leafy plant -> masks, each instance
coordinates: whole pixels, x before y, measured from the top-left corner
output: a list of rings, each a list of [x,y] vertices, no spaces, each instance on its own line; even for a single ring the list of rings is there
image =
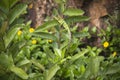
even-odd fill
[[[6,26],[14,25],[15,24],[19,22],[20,22],[20,19],[21,20],[19,16],[22,14],[24,13],[27,7],[27,5],[22,3],[17,4],[19,0],[4,0],[6,1],[2,0],[1,0],[0,7],[0,15],[1,13],[0,18],[0,26],[1,26],[6,23],[6,24],[7,25],[2,27],[6,28]],[[19,19],[17,18],[19,17]]]
[[[1,25],[0,30],[0,38],[1,36],[0,43],[0,70],[1,70],[0,75],[0,79],[6,80],[11,79],[9,80],[13,80],[13,76],[17,75],[23,79],[27,79],[28,77],[28,76],[24,70],[23,69],[16,66],[14,60],[15,55],[17,54],[24,45],[21,44],[24,44],[19,42],[15,44],[11,44],[13,43],[13,40],[15,36],[17,33],[17,31],[21,29],[22,27],[23,29],[23,24],[20,24],[14,23],[15,19],[17,19],[23,12],[24,11],[26,10],[27,6],[28,5],[22,4],[15,4],[19,1],[17,0],[1,0],[0,5],[0,27]],[[12,74],[10,74],[11,72]],[[15,74],[13,74],[14,72]]]
[[[84,11],[79,9],[67,8],[66,5],[66,0],[55,0],[55,1],[58,5],[58,10],[54,8],[53,14],[54,16],[49,19],[41,25],[36,28],[35,29],[30,27],[31,22],[30,21],[25,24],[21,23],[19,24],[15,22],[19,15],[26,9],[26,5],[24,3],[21,10],[19,7],[20,13],[19,11],[17,15],[16,13],[18,12],[14,12],[18,6],[23,4],[15,4],[19,1],[17,0],[13,0],[15,1],[10,0],[10,3],[6,2],[2,0],[2,3],[4,3],[4,5],[0,3],[1,7],[0,6],[0,10],[5,10],[1,8],[6,8],[5,12],[7,12],[3,15],[9,14],[10,15],[16,15],[14,16],[4,18],[3,16],[0,17],[1,21],[0,22],[2,26],[1,25],[0,35],[1,39],[0,40],[0,79],[5,80],[119,80],[120,78],[119,76],[120,72],[119,63],[120,59],[119,54],[115,53],[110,55],[106,57],[100,54],[104,52],[108,54],[108,52],[113,52],[115,49],[118,53],[119,49],[115,46],[120,42],[116,42],[119,36],[119,30],[115,29],[115,31],[112,31],[111,27],[107,27],[107,31],[101,30],[102,33],[98,35],[103,41],[103,45],[105,41],[106,42],[108,43],[106,47],[99,48],[94,46],[92,47],[89,45],[83,42],[83,40],[87,38],[87,39],[91,38],[91,35],[96,33],[96,28],[91,29],[91,33],[89,27],[85,27],[80,31],[78,31],[78,26],[75,24],[78,22],[88,21],[89,19],[88,17],[84,16],[83,17]],[[111,39],[111,35],[115,35],[115,38]],[[7,4],[12,5],[8,7],[6,6],[8,6]]]

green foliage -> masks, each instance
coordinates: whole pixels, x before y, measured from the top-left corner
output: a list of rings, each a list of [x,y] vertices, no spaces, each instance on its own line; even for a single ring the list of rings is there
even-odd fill
[[[57,41],[57,38],[51,34],[44,32],[35,32],[31,35],[35,36],[47,39],[51,39],[52,40]]]
[[[69,16],[77,16],[85,14],[83,13],[85,12],[79,9],[75,9],[69,8],[71,9],[66,9],[63,14]]]
[[[9,47],[8,46],[14,38],[16,34],[18,31],[19,30],[21,29],[23,25],[14,25],[16,26],[12,26],[14,27],[10,29],[7,33],[4,38],[5,40],[4,39],[5,44],[5,48]]]
[[[119,49],[120,48],[119,43],[120,41],[119,40],[120,38],[119,37],[120,33],[119,28],[116,27],[109,24],[107,25],[109,25],[106,30],[102,30],[101,28],[101,33],[97,36],[100,36],[101,37],[103,41],[102,42],[108,41],[109,45],[104,51],[106,53],[111,53],[115,52],[119,53],[120,52]],[[119,54],[118,53],[118,55],[119,55]]]
[[[51,80],[52,78],[60,68],[58,65],[55,65],[49,69],[46,73],[46,79],[44,80]]]
[[[22,79],[27,79],[28,77],[28,76],[25,71],[15,65],[15,61],[14,60],[16,56],[13,55],[17,54],[19,53],[17,52],[19,52],[21,48],[20,46],[23,46],[19,43],[21,42],[15,43],[13,43],[13,42],[18,31],[18,30],[23,29],[21,28],[25,25],[21,24],[19,24],[13,23],[15,24],[11,26],[11,25],[15,20],[17,18],[26,10],[27,6],[24,4],[15,4],[19,1],[17,0],[1,0],[0,5],[0,15],[1,13],[0,18],[0,38],[1,36],[0,43],[0,70],[1,70],[0,75],[0,79],[6,80],[10,79],[8,80],[12,80],[16,77],[11,76],[14,75],[15,75],[15,74],[21,78]],[[11,75],[9,75],[10,73]]]
[[[0,27],[3,23],[4,24],[4,22],[8,22],[7,23],[6,27],[7,26],[10,26],[10,24],[14,25],[15,24],[17,23],[11,24],[15,21],[15,19],[16,19],[22,14],[24,13],[27,7],[27,5],[25,4],[17,4],[16,6],[16,3],[20,0],[1,0],[0,7],[0,15],[1,13],[0,20]],[[14,7],[13,8],[13,6],[14,6]],[[4,27],[5,27],[5,26],[4,26]]]
[[[16,5],[9,13],[8,15],[9,23],[10,24],[12,24],[15,19],[25,11],[27,7],[26,4],[21,3],[21,4]]]
[[[10,70],[23,79],[28,79],[28,75],[25,73],[27,72],[25,72],[20,68],[13,66],[10,68]]]
[[[116,45],[120,42],[116,39],[119,39],[119,31],[116,27],[114,32],[112,27],[107,27],[107,31],[101,30],[99,31],[103,32],[97,35],[98,36],[104,41],[107,41],[111,44],[106,48],[99,48],[94,46],[92,47],[84,42],[84,39],[90,39],[92,34],[96,34],[96,29],[95,27],[90,30],[90,28],[89,27],[85,27],[80,31],[78,31],[78,27],[75,23],[80,22],[88,21],[89,17],[83,16],[84,13],[85,12],[79,9],[68,9],[65,5],[66,0],[55,0],[58,5],[58,10],[56,9],[53,15],[54,15],[51,19],[43,23],[44,24],[39,26],[35,29],[30,27],[31,22],[30,21],[25,24],[21,24],[15,23],[15,19],[18,18],[19,20],[19,15],[26,9],[26,5],[24,4],[16,4],[18,0],[10,0],[10,3],[6,2],[3,0],[2,1],[3,4],[0,3],[1,7],[0,8],[4,13],[3,15],[6,15],[6,13],[10,15],[15,15],[10,17],[0,16],[1,21],[0,22],[1,24],[0,37],[0,79],[5,80],[118,80],[120,79],[119,74],[120,76],[120,65],[119,63],[120,59],[119,54],[115,55],[111,54],[111,55],[107,53],[109,53],[115,51],[119,52],[119,47]],[[104,52],[105,53],[109,55],[107,57],[100,54]],[[115,35],[114,38],[111,39],[111,35]],[[19,5],[19,8],[17,13],[16,11]],[[8,21],[5,21],[5,18],[8,18]],[[6,10],[10,9],[10,12]],[[10,6],[7,5],[9,4]]]

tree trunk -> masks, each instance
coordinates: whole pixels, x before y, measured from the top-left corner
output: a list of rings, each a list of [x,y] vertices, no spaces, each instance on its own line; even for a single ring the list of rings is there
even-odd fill
[[[51,16],[52,12],[52,10],[55,6],[54,2],[52,1],[54,0],[33,0],[29,3],[28,7],[28,11],[27,20],[31,20],[32,22],[31,26],[34,27],[36,27],[42,24],[47,16]]]

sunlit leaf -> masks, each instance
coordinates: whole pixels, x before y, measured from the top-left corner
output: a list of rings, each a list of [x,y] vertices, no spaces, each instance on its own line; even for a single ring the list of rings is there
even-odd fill
[[[63,14],[69,16],[79,16],[84,14],[84,11],[80,9],[76,9],[70,8],[68,9],[66,9]]]
[[[45,77],[46,79],[47,80],[51,80],[54,76],[56,73],[60,68],[58,65],[54,65],[54,66],[50,68],[47,72]]]
[[[9,69],[16,74],[18,76],[23,79],[28,79],[28,75],[27,74],[23,69],[13,66]]]
[[[54,27],[59,24],[57,21],[58,20],[51,20],[53,21],[48,21],[43,24],[44,25],[39,26],[36,30],[36,32],[46,30],[50,28]]]
[[[15,65],[20,66],[22,66],[32,62],[29,61],[31,60],[25,59],[20,61]]]
[[[79,52],[81,53],[75,54],[76,55],[72,56],[71,61],[75,61],[76,60],[82,56],[84,56],[84,54],[86,54],[89,50],[86,49],[86,50]]]
[[[40,69],[44,71],[45,69],[43,65],[41,64],[36,60],[31,60],[32,63]]]
[[[79,22],[88,21],[90,19],[86,16],[70,16],[72,17],[65,18],[66,23],[70,24],[73,23]]]
[[[20,4],[16,5],[10,12],[9,17],[9,24],[11,24],[17,17],[23,13],[23,11],[25,11],[27,7],[27,5],[25,4]]]
[[[31,35],[35,36],[47,39],[55,40],[56,42],[57,39],[54,35],[49,33],[43,32],[35,32]]]
[[[78,37],[82,38],[87,37],[91,35],[87,32],[76,32],[72,34],[76,37]]]

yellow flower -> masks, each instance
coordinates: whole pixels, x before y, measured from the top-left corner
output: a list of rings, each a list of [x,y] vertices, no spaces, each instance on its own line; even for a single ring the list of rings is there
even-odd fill
[[[106,48],[110,45],[109,44],[106,40],[103,44],[103,47]]]
[[[34,32],[34,28],[30,28],[29,31],[30,33]]]
[[[52,40],[48,40],[49,43],[52,43],[54,41]]]
[[[32,44],[36,44],[37,42],[38,41],[34,39],[33,41],[32,39]]]
[[[113,52],[112,56],[115,57],[117,54],[117,52]]]
[[[20,29],[17,33],[18,37],[19,36],[23,33],[22,32]]]

